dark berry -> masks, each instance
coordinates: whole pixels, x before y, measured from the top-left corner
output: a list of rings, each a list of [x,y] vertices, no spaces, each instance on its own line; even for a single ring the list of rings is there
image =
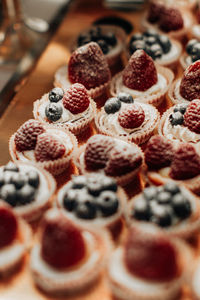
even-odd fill
[[[63,204],[65,208],[69,211],[75,210],[74,209],[77,203],[77,190],[73,189],[69,189],[65,194],[63,198]]]
[[[81,189],[87,186],[87,178],[84,176],[74,176],[72,180],[73,185],[72,186],[73,189]]]
[[[78,45],[79,47],[90,42],[91,42],[91,37],[89,33],[83,33],[79,35],[78,40]]]
[[[28,183],[35,188],[37,188],[38,187],[40,182],[40,178],[38,172],[34,170],[31,170],[27,173]]]
[[[143,49],[144,50],[146,49],[146,45],[144,40],[135,40],[137,41],[133,41],[130,45],[129,50],[130,48],[130,53],[132,54],[137,50]]]
[[[171,193],[164,191],[162,192],[160,192],[157,196],[157,201],[161,204],[166,204],[170,202],[171,200]]]
[[[178,187],[176,183],[173,182],[169,182],[167,183],[163,186],[165,191],[171,193],[172,195],[176,195],[175,194],[180,192],[180,188]]]
[[[128,103],[134,103],[133,97],[131,95],[124,92],[122,92],[118,94],[117,97],[121,102]]]
[[[103,216],[108,216],[112,215],[117,211],[119,203],[118,199],[115,192],[110,191],[103,191],[100,195],[97,200],[97,204],[101,211]]]
[[[150,201],[153,199],[156,199],[157,195],[158,192],[156,187],[152,186],[147,188],[146,187],[143,191],[143,194],[144,198]]]
[[[189,41],[186,46],[186,52],[190,55],[194,54],[193,51],[194,44],[195,45],[199,42],[195,39],[193,39]]]
[[[193,46],[191,50],[191,55],[197,55],[198,58],[200,51],[200,43],[199,42],[194,45]]]
[[[61,100],[62,99],[64,95],[64,90],[63,92],[62,88],[57,87],[53,89],[49,92],[49,101],[52,102],[57,102]]]
[[[4,185],[5,181],[4,180],[4,174],[2,173],[0,173],[0,187]]]
[[[107,114],[113,114],[118,111],[120,110],[121,106],[121,102],[118,98],[114,97],[113,98],[109,98],[106,102],[104,106],[104,109]]]
[[[189,201],[180,193],[175,194],[172,199],[172,204],[176,215],[180,218],[184,219],[188,217],[191,213],[191,205]]]
[[[184,103],[176,105],[173,111],[175,112],[173,113],[177,112],[181,112],[180,113],[184,114],[187,108],[188,104],[182,104]]]
[[[109,51],[109,47],[106,41],[102,39],[98,40],[97,42],[101,49],[105,56]]]
[[[164,54],[165,52],[165,54],[168,53],[170,51],[171,47],[172,46],[170,41],[168,37],[164,35],[159,35],[158,40],[158,41],[162,48]]]
[[[102,176],[101,182],[102,186],[102,190],[107,190],[115,192],[117,191],[117,184],[115,180],[111,178],[106,176]]]
[[[143,198],[137,198],[134,203],[133,217],[139,220],[144,220],[148,221],[150,217],[150,209],[148,201]]]
[[[13,206],[17,205],[16,204],[16,198],[17,194],[16,193],[16,189],[14,184],[6,184],[3,186],[2,187],[0,191],[0,198],[4,200],[9,204]]]
[[[17,190],[18,189],[19,189],[23,187],[27,182],[27,176],[24,174],[18,173],[14,173],[12,177],[11,178],[10,183],[14,184]]]
[[[144,36],[142,34],[138,33],[137,33],[133,35],[130,40],[130,44],[135,41],[139,40],[143,40],[144,38]]]
[[[90,29],[89,33],[91,37],[91,41],[95,41],[99,40],[102,36],[102,32],[100,27],[92,27],[94,28]]]
[[[171,225],[173,220],[173,211],[170,206],[160,205],[157,204],[152,207],[151,208],[151,221],[162,227],[167,227]]]
[[[56,122],[55,121],[59,120],[62,114],[63,110],[62,106],[59,104],[53,103],[51,103],[47,105],[45,109],[45,113],[47,118],[48,118],[48,120],[52,121]]]
[[[29,184],[25,184],[21,189],[17,191],[17,198],[19,205],[24,205],[28,204],[34,200],[35,193],[35,189],[31,186]]]
[[[103,36],[106,41],[109,45],[113,47],[114,46],[117,44],[117,40],[115,34],[111,32],[106,33],[104,36]]]
[[[88,182],[87,186],[88,190],[89,193],[94,196],[97,196],[101,193],[102,189],[102,185],[100,181],[96,181],[94,178],[94,181],[92,181]]]
[[[181,125],[182,125],[184,121],[184,116],[183,118],[182,112],[181,114],[178,110],[178,112],[173,113],[169,116],[170,122],[172,126]]]
[[[18,172],[19,170],[20,169],[16,166],[17,165],[12,162],[10,160],[7,165],[4,166],[3,170],[5,171]]]
[[[14,173],[15,173],[17,172],[8,171],[4,171],[3,175],[4,177],[4,183],[10,183],[11,181],[11,179]]]
[[[155,44],[150,47],[151,57],[154,59],[160,58],[162,56],[163,52],[161,46],[159,44]]]
[[[76,216],[79,218],[84,219],[94,219],[96,215],[96,209],[95,205],[90,202],[81,202],[79,203],[78,203],[75,209]]]
[[[143,34],[145,37],[149,37],[152,36],[157,38],[158,36],[157,32],[155,31],[157,30],[152,29],[148,29],[148,30],[143,33]]]
[[[151,45],[150,46],[155,44],[156,42],[157,44],[157,38],[154,36],[150,36],[146,38],[145,41],[147,45]]]

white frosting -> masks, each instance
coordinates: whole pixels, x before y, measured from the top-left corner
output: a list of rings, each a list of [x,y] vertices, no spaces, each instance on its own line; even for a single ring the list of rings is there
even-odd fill
[[[180,78],[179,81],[178,79],[174,88],[174,91],[173,91],[175,99],[179,101],[181,102],[179,103],[185,102],[183,103],[188,103],[189,101],[181,96],[180,92],[180,88],[181,80]]]
[[[1,249],[0,252],[0,271],[4,271],[7,266],[11,266],[18,262],[22,257],[24,254],[25,249],[24,245],[19,242],[20,241],[15,241],[10,245]]]
[[[156,59],[156,62],[162,65],[162,63],[163,63],[173,60],[174,58],[177,59],[177,58],[181,52],[180,49],[175,43],[171,42],[171,48],[169,52],[165,54],[162,55],[160,59]]]
[[[199,285],[200,281],[200,260],[198,260],[196,266],[196,270],[193,276],[192,281],[192,287],[194,291],[195,295],[198,298],[196,299],[200,299],[200,283]]]
[[[200,24],[192,26],[191,30],[193,35],[193,36],[199,39],[200,39]]]
[[[186,56],[185,61],[187,65],[188,66],[192,64],[193,62],[191,56],[187,55],[189,56]]]

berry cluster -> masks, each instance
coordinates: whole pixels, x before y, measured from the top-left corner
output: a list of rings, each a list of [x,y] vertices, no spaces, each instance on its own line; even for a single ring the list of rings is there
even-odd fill
[[[107,114],[113,114],[120,110],[121,106],[121,102],[126,103],[134,103],[133,97],[129,94],[122,92],[115,97],[109,98],[106,102],[104,106],[104,109]]]
[[[192,62],[196,62],[195,61],[200,59],[200,42],[198,40],[194,39],[193,39],[189,41],[186,46],[186,51],[191,58]]]
[[[134,201],[134,206],[132,215],[135,219],[153,222],[154,223],[162,227],[167,227],[176,224],[181,220],[183,220],[188,217],[189,217],[192,211],[191,204],[187,198],[184,195],[180,188],[173,182],[169,182],[163,186],[157,187],[152,186],[148,188],[144,189],[143,193],[142,198],[137,198],[135,202]]]
[[[172,114],[170,114],[169,119],[172,126],[181,125],[184,123],[184,115],[186,111],[188,104],[180,104],[176,105],[174,109]]]
[[[60,88],[56,87],[49,92],[48,96],[50,103],[48,103],[45,109],[45,114],[48,120],[52,122],[54,122],[58,121],[61,117],[63,112],[63,108],[61,104],[60,103],[64,95],[64,91]]]

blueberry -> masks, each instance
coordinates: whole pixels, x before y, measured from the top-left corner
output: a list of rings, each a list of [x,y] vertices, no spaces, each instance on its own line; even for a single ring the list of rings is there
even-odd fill
[[[193,39],[189,41],[186,46],[186,52],[190,55],[194,54],[193,53],[193,46],[199,42],[195,39]]]
[[[10,160],[7,165],[4,166],[3,171],[5,171],[18,172],[19,170],[20,169],[16,166],[17,165],[12,162]]]
[[[118,94],[117,97],[121,102],[128,103],[133,103],[134,102],[133,98],[130,94],[123,92],[122,92]]]
[[[173,220],[173,209],[172,211],[171,207],[163,205],[156,205],[151,208],[151,221],[162,227],[167,227],[171,225]]]
[[[138,40],[134,41],[130,44],[129,49],[131,54],[135,52],[137,50],[143,49],[144,50],[146,49],[146,45],[144,40]]]
[[[151,57],[154,59],[160,58],[161,57],[163,53],[162,49],[160,45],[156,43],[157,44],[152,45],[149,49],[150,53],[151,53]]]
[[[99,181],[93,180],[95,181],[92,181],[88,182],[87,186],[88,190],[89,193],[94,196],[98,196],[101,193],[102,189],[102,183]]]
[[[5,181],[4,180],[4,174],[2,173],[0,173],[0,187],[4,185]]]
[[[60,119],[63,111],[63,109],[61,105],[56,103],[51,103],[46,106],[45,111],[46,116],[48,119],[49,120],[54,122]]]
[[[145,41],[147,45],[151,45],[150,46],[155,44],[156,42],[157,44],[157,38],[154,36],[150,36],[146,38]]]
[[[75,213],[78,218],[85,219],[94,219],[96,215],[96,206],[90,202],[82,202],[78,203],[75,209]]]
[[[135,41],[139,40],[143,40],[144,38],[144,36],[142,34],[138,33],[137,33],[133,35],[130,40],[130,44]]]
[[[117,184],[115,180],[111,178],[106,176],[102,176],[100,179],[101,185],[101,190],[109,190],[115,192],[117,191]]]
[[[61,100],[63,98],[64,92],[62,89],[62,88],[57,87],[53,89],[49,92],[49,101],[52,102],[57,102]]]
[[[177,104],[174,109],[173,111],[175,112],[179,112],[183,114],[185,113],[187,108],[188,104],[182,104],[184,103],[180,104]]]
[[[109,216],[114,214],[118,209],[119,201],[115,193],[111,191],[103,191],[100,195],[97,200],[97,204],[102,213],[103,216]]]
[[[69,211],[73,211],[76,206],[77,202],[77,197],[78,199],[77,194],[78,194],[77,190],[73,189],[69,189],[69,191],[68,189],[64,195],[63,200],[63,204],[65,208]]]
[[[79,35],[78,40],[77,42],[79,47],[90,42],[91,42],[91,37],[89,33],[83,33]]]
[[[164,35],[159,35],[158,41],[162,48],[164,54],[165,52],[165,54],[168,53],[170,51],[171,47],[172,46],[170,41],[168,37]]]
[[[0,191],[0,198],[1,198],[11,205],[14,206],[16,205],[16,199],[17,195],[15,185],[13,184],[6,184],[3,186],[2,187]]]
[[[184,118],[182,114],[178,111],[179,112],[172,113],[169,117],[170,122],[172,126],[181,125],[183,124]]]
[[[139,220],[144,220],[148,221],[150,217],[150,209],[148,201],[143,198],[137,198],[134,203],[133,217]]]
[[[194,62],[200,59],[200,52],[197,53],[193,55],[191,55],[192,62]]]
[[[162,191],[164,192],[160,192],[157,196],[157,201],[161,204],[166,204],[170,202],[172,197],[171,195],[172,194],[166,191]]]
[[[18,189],[19,189],[23,187],[27,182],[27,176],[25,174],[19,173],[14,173],[11,178],[10,183],[14,184],[17,190]]]
[[[117,40],[115,34],[111,32],[109,32],[104,35],[103,36],[103,37],[109,45],[113,47],[117,44]]]
[[[180,188],[178,187],[176,183],[173,182],[169,182],[164,185],[164,190],[167,192],[171,193],[172,195],[176,195],[175,194],[180,192]]]
[[[19,205],[24,205],[28,204],[34,200],[35,192],[35,188],[34,188],[28,184],[25,184],[21,189],[17,191],[17,198]]]
[[[101,49],[105,56],[109,51],[109,49],[108,45],[106,41],[102,39],[98,40],[97,42]]]
[[[85,187],[86,185],[87,187],[87,179],[86,177],[82,175],[83,176],[74,176],[72,179],[72,185],[73,183],[72,188],[75,189],[81,189]]]
[[[142,34],[146,37],[155,36],[153,37],[158,37],[158,35],[156,31],[157,30],[151,29],[149,29]]]
[[[102,32],[100,27],[96,26],[96,27],[91,28],[89,32],[91,39],[91,41],[95,41],[95,42],[101,38],[102,36]]]
[[[18,174],[16,172],[10,171],[4,171],[3,175],[4,177],[4,183],[11,183],[11,178],[12,178],[14,174]]]
[[[144,198],[150,201],[153,199],[156,199],[157,195],[158,191],[157,193],[157,188],[153,186],[146,188],[143,190],[143,194]]]
[[[189,201],[180,193],[175,194],[172,199],[172,204],[176,215],[182,219],[184,219],[188,217],[191,213],[191,205]]]
[[[200,43],[199,42],[194,45],[193,46],[191,50],[191,55],[195,55],[199,56],[200,52]]]
[[[40,178],[38,172],[34,170],[30,170],[30,171],[26,173],[28,174],[26,174],[28,179],[28,183],[35,188],[38,188],[40,182]]]
[[[109,98],[106,102],[104,106],[104,109],[107,114],[113,114],[118,111],[120,110],[121,106],[121,102],[118,98],[114,97],[111,97],[113,98]]]

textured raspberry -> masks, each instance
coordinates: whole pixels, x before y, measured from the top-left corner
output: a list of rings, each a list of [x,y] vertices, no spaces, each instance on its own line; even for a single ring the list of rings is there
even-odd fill
[[[180,93],[182,97],[190,101],[191,101],[195,99],[200,99],[200,60],[198,60],[188,67],[185,71],[182,79],[180,85]]]
[[[149,168],[160,168],[165,167],[170,165],[172,160],[174,151],[173,148],[172,142],[161,136],[152,136],[151,138],[148,142],[145,152],[145,161]]]
[[[161,13],[163,9],[164,5],[158,2],[152,2],[149,7],[147,19],[150,23],[155,23],[159,21],[160,19]]]
[[[177,275],[178,271],[177,260],[177,254],[175,249],[169,238],[163,233],[152,227],[151,231],[151,225],[148,225],[148,230],[143,226],[135,228],[133,227],[129,229],[128,236],[126,240],[125,247],[125,262],[129,271],[135,275],[148,280],[164,281],[174,279]]]
[[[124,128],[130,129],[139,127],[144,121],[145,117],[145,114],[143,109],[140,105],[130,104],[120,111],[118,117],[119,124]]]
[[[183,179],[187,179],[195,177],[195,176],[200,174],[200,157],[196,152],[195,148],[190,144],[188,143],[184,143],[186,144],[181,144],[177,150],[175,151],[171,166],[170,174],[169,175],[174,179],[180,180]]]
[[[50,160],[54,160],[60,158],[64,155],[65,151],[65,148],[63,144],[55,137],[47,133],[43,133],[38,137],[35,149],[35,157],[37,161],[41,162]]]
[[[76,114],[80,113],[86,110],[89,106],[90,102],[88,93],[86,89],[82,84],[76,83],[77,84],[73,84],[65,93],[62,102],[63,100],[63,106],[71,112],[71,113]]]
[[[142,163],[142,157],[138,149],[128,144],[122,144],[118,143],[120,144],[114,146],[110,153],[110,157],[108,161],[104,170],[107,175],[112,176],[119,176],[127,173],[139,167]]]
[[[188,127],[191,131],[198,133],[200,133],[200,100],[193,100],[187,107],[187,109],[184,115],[184,125]]]
[[[44,221],[43,226],[41,246],[41,253],[43,258],[47,263],[56,268],[61,269],[73,266],[80,262],[80,261],[85,255],[85,246],[83,238],[81,233],[79,229],[65,218],[56,210],[50,210],[47,214]]]
[[[12,211],[8,206],[1,203],[0,206],[0,248],[10,245],[16,237],[17,233],[17,230],[18,226],[16,218]]]
[[[168,7],[164,7],[161,12],[160,17],[159,24],[159,28],[165,32],[175,31],[183,28],[184,22],[180,11],[176,8]]]
[[[197,20],[197,21],[200,25],[200,8],[197,12],[196,16]]]
[[[157,83],[158,78],[157,77],[157,71],[155,67],[154,63],[151,57],[146,54],[144,50],[138,50],[134,52],[129,60],[128,64],[124,70],[123,73],[123,84],[129,88],[134,89],[140,91],[144,91],[148,89],[152,86]]]
[[[88,140],[84,155],[85,165],[86,163],[86,168],[89,170],[95,170],[99,169],[104,168],[109,157],[109,154],[114,145],[114,143],[113,138],[98,134],[93,136]]]
[[[21,126],[17,131],[15,135],[14,141],[15,141],[16,148],[18,151],[31,150],[35,148],[36,143],[38,135],[39,135],[45,132],[45,130],[43,126],[39,121],[32,119],[30,119]]]
[[[98,44],[94,42],[91,42],[75,50],[72,54],[69,61],[68,66],[68,72],[69,80],[73,83],[80,83],[84,85],[88,89],[94,88],[109,81],[111,76],[109,68],[105,57],[101,49]]]

